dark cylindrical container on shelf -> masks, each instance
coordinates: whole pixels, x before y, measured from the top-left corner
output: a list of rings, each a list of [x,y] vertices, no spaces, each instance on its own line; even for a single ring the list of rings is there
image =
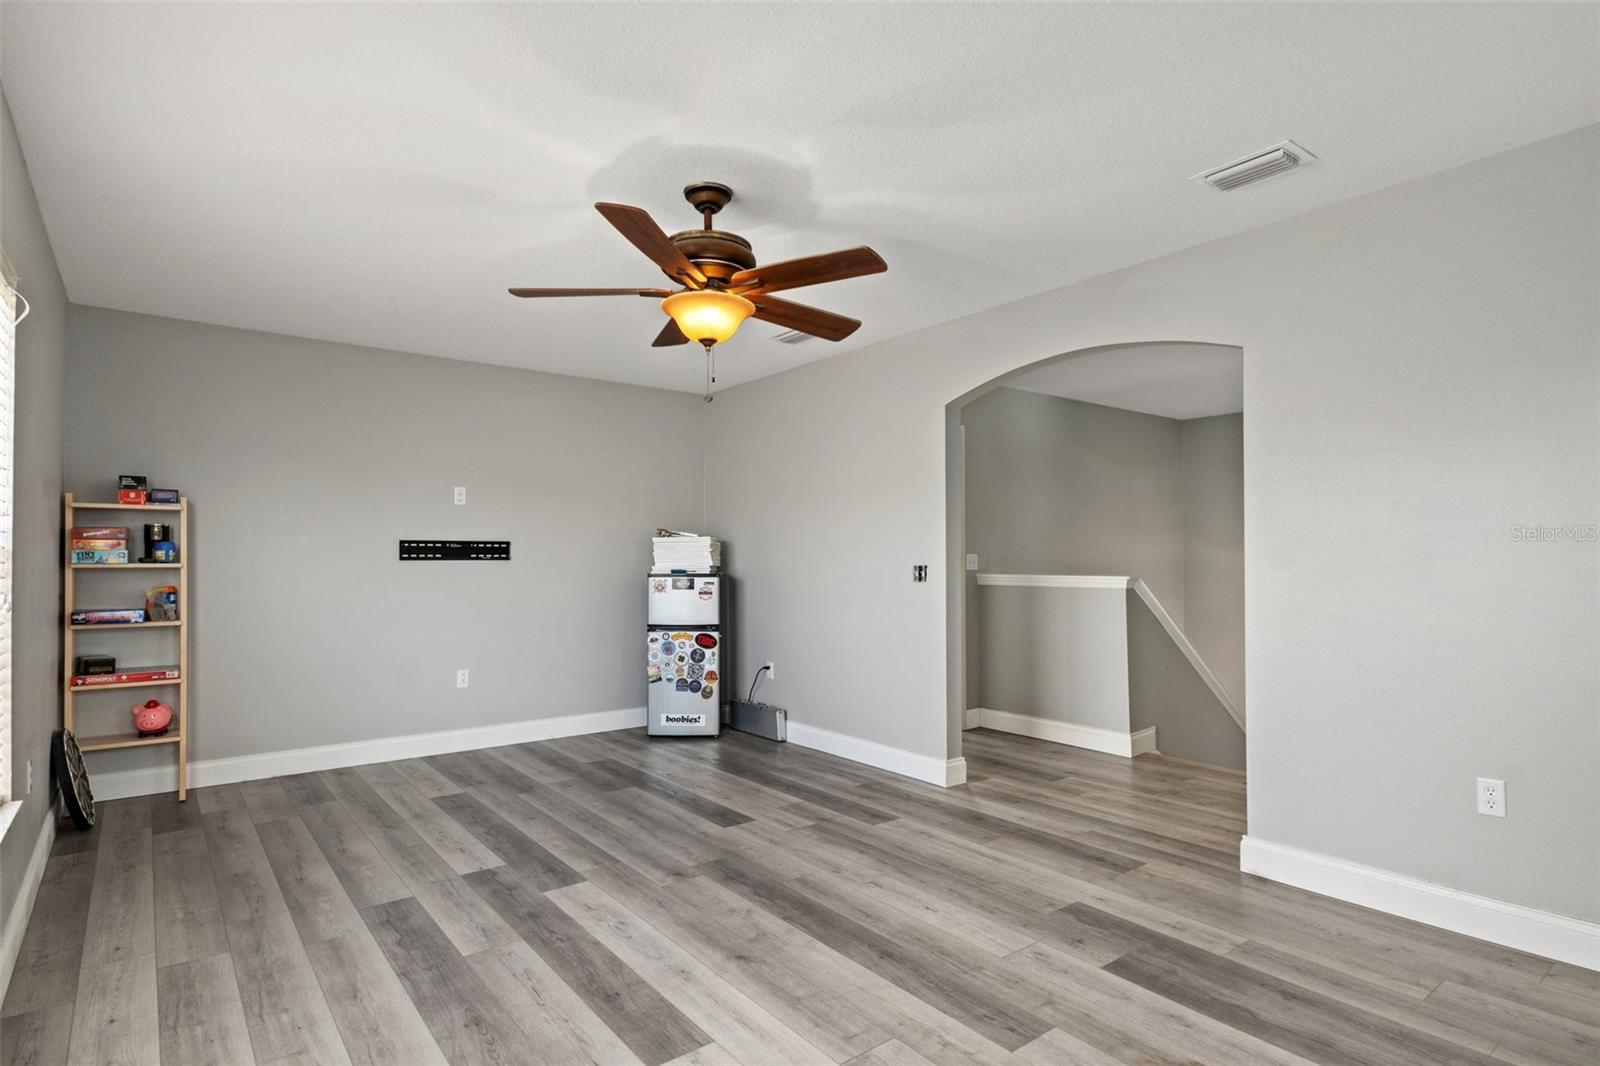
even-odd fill
[[[175,561],[175,558],[162,556],[175,556],[171,542],[172,528],[168,523],[149,523],[144,525],[144,542],[145,546],[144,557],[145,561]]]

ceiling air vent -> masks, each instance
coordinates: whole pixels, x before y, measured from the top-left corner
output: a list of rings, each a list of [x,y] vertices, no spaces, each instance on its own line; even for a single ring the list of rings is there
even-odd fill
[[[795,330],[789,330],[775,336],[773,339],[779,343],[791,345],[804,343],[814,339],[812,335]]]
[[[1203,184],[1217,191],[1228,191],[1313,162],[1317,157],[1292,141],[1284,141],[1263,151],[1193,176],[1190,180]]]

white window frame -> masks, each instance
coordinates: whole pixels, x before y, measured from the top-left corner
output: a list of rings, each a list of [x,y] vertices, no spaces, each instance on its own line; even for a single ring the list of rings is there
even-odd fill
[[[0,250],[0,836],[18,805],[12,802],[12,748],[13,706],[12,691],[13,627],[14,515],[15,335],[17,302],[16,273]]]

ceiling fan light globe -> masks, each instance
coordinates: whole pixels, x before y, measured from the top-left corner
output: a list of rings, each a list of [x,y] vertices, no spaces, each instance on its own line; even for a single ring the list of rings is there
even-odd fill
[[[713,344],[725,342],[735,334],[740,326],[756,309],[751,301],[733,293],[711,289],[676,292],[662,301],[662,310],[673,319],[686,337],[703,344]]]

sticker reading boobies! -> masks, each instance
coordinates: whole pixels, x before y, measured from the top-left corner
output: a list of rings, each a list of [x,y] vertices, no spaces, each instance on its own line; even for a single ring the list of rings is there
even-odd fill
[[[702,727],[706,724],[706,717],[704,713],[689,714],[685,713],[667,713],[662,716],[663,725]]]

